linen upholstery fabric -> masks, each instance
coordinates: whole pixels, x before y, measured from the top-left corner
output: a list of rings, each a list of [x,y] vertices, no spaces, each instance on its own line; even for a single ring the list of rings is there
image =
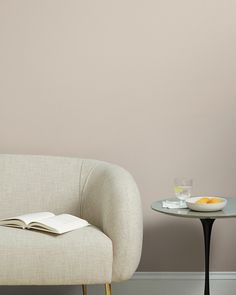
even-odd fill
[[[0,276],[0,285],[48,285],[97,284],[111,281],[112,259],[112,243],[110,239],[98,229],[92,226],[88,226],[79,230],[71,231],[66,234],[57,236],[53,234],[38,232],[31,230],[22,230],[14,228],[0,227],[0,259],[1,263]]]
[[[0,197],[1,203],[0,218],[13,216],[29,212],[50,211],[56,214],[66,212],[75,215],[79,215],[79,203],[80,181],[80,175],[82,160],[78,159],[58,157],[42,156],[12,155],[0,155]]]
[[[141,203],[138,189],[132,177],[127,171],[120,167],[103,162],[99,162],[92,170],[82,193],[83,199],[81,212],[83,217],[103,230],[106,235],[110,237],[113,243],[113,266],[112,281],[120,281],[128,279],[132,276],[138,265],[140,260],[142,245],[142,238],[143,228]]]
[[[93,226],[54,237],[49,234],[9,228],[0,227],[1,239],[0,246],[1,260],[6,268],[0,268],[0,284],[14,285],[19,284],[38,284],[42,285],[71,284],[81,284],[106,283],[112,281],[120,281],[130,278],[136,269],[140,259],[142,243],[142,215],[140,197],[137,187],[131,175],[121,167],[96,160],[48,156],[16,155],[0,155],[0,199],[1,203],[0,218],[19,215],[30,212],[49,211],[56,214],[69,213],[87,219]],[[12,247],[7,247],[8,243],[12,243]],[[20,266],[24,271],[20,274]],[[28,249],[25,254],[24,246]],[[14,271],[8,272],[15,267]],[[36,258],[34,252],[36,247]],[[56,250],[54,255],[54,246]]]

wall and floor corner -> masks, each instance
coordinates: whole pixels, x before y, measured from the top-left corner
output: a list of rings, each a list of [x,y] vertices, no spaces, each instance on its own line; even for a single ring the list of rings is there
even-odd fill
[[[185,0],[156,1],[122,0],[118,1],[34,0],[0,0],[0,153],[47,154],[73,156],[99,159],[119,164],[131,172],[139,185],[142,197],[144,217],[144,243],[139,272],[203,272],[203,244],[201,228],[199,221],[163,216],[150,210],[150,205],[153,201],[172,195],[173,177],[185,175],[194,177],[194,194],[234,196],[236,191],[236,163],[235,159],[236,141],[236,98],[235,82],[236,78],[236,2],[229,0],[201,1]],[[212,238],[211,270],[217,272],[236,272],[235,246],[236,242],[235,220],[224,220],[215,222]],[[62,287],[56,294],[65,294]],[[14,289],[4,289],[5,295]],[[229,287],[224,295],[231,295]],[[234,280],[225,280],[232,285]],[[114,288],[125,288],[126,284]],[[75,287],[71,287],[71,295]],[[216,280],[215,287],[220,280]]]
[[[185,272],[171,273],[137,272],[131,280],[120,283],[112,284],[112,294],[116,295],[120,294],[139,295],[147,294],[152,295],[196,295],[203,294],[204,286],[204,277],[202,273],[192,272],[194,273]],[[81,286],[61,286],[27,287],[22,286],[18,287],[0,287],[1,294],[8,295],[22,294],[26,295],[30,295],[33,293],[35,295],[47,294],[54,295],[82,295],[82,290]],[[228,272],[224,272],[220,273],[211,273],[211,290],[212,294],[217,295],[227,294],[228,295],[235,295],[236,281],[236,273]],[[88,286],[87,291],[89,295],[104,295],[104,286],[100,285]]]

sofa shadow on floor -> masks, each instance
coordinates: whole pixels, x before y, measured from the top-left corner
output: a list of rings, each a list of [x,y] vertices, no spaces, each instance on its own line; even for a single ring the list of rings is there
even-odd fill
[[[0,289],[0,294],[9,295],[33,295],[31,294],[38,295],[43,295],[41,294],[48,295],[82,295],[82,287],[80,286],[1,286]],[[94,294],[95,292],[93,292],[96,288],[96,294],[99,295],[103,295],[105,294],[104,287],[103,285],[96,285],[92,286],[88,286],[88,295],[92,293]]]
[[[80,286],[1,286],[0,289],[0,293],[6,295],[17,295],[15,294],[22,295],[28,295],[32,294],[37,295],[43,295],[41,294],[48,295],[75,295],[75,294],[82,295],[82,290]]]

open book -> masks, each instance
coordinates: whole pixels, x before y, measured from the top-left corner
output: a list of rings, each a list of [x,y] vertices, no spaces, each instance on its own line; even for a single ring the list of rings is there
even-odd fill
[[[66,232],[81,228],[90,224],[85,220],[69,214],[64,214],[56,215],[50,212],[38,212],[36,213],[32,213],[18,216],[4,219],[0,220],[0,225],[12,227],[16,227],[26,229],[34,229],[38,230],[45,231],[57,234],[62,234]]]

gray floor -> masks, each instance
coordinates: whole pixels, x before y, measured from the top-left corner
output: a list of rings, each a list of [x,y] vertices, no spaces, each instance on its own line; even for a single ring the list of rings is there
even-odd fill
[[[131,280],[125,283],[115,284],[112,285],[112,295],[123,295],[127,294],[132,295],[198,295],[203,295],[204,284],[202,280],[190,280],[186,281],[176,280],[163,280],[159,281],[155,280]],[[82,295],[81,286],[63,286],[55,287],[0,287],[0,294],[7,295],[75,295]],[[218,295],[235,295],[236,285],[236,281],[232,280],[211,280],[211,294]],[[104,287],[100,285],[94,286],[88,286],[88,295],[105,295]]]

